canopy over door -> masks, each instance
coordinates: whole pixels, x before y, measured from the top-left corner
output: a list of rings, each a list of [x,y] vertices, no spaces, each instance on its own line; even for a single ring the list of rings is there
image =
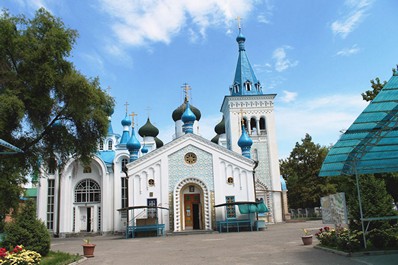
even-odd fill
[[[390,172],[398,171],[398,71],[397,71],[379,93],[376,97],[365,109],[331,149],[328,154],[323,163],[319,176],[333,176]]]

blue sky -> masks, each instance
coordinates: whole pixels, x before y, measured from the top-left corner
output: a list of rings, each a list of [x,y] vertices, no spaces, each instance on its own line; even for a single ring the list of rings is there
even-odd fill
[[[125,116],[125,101],[129,104],[128,111],[138,113],[136,121],[140,127],[145,123],[149,113],[152,122],[160,129],[159,138],[166,142],[170,141],[175,127],[170,113],[183,102],[182,84],[187,83],[192,87],[191,103],[201,110],[200,134],[209,140],[215,135],[214,127],[221,119],[220,106],[232,83],[238,55],[238,46],[235,40],[238,33],[236,17],[241,17],[242,31],[246,38],[246,52],[265,93],[276,94],[275,107],[276,129],[280,158],[286,158],[294,146],[309,132],[316,144],[328,145],[336,142],[342,129],[347,129],[368,103],[362,100],[361,93],[370,88],[370,80],[378,76],[382,80],[389,80],[392,74],[391,70],[398,62],[396,24],[398,1],[366,0],[278,0],[114,0],[70,1],[30,0],[0,0],[0,7],[8,9],[12,14],[24,14],[30,18],[39,7],[44,7],[54,15],[61,18],[66,26],[78,30],[79,37],[70,58],[81,72],[89,77],[99,76],[103,88],[110,87],[110,93],[116,100],[117,104],[112,118],[114,131],[122,133],[120,122]]]

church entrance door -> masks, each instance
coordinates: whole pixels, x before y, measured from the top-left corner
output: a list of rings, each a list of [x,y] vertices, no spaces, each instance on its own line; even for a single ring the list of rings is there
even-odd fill
[[[200,229],[200,194],[184,194],[184,210],[185,228],[186,230],[195,229]]]
[[[92,230],[92,218],[93,212],[92,207],[80,207],[80,231],[83,232],[91,232]]]

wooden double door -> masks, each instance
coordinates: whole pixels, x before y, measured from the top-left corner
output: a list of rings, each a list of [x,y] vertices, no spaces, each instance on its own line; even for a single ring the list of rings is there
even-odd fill
[[[201,209],[200,194],[184,194],[184,210],[185,224],[185,228],[186,230],[195,229],[201,229]]]

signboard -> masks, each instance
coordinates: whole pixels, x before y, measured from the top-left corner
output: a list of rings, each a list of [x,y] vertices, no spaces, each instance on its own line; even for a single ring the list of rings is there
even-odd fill
[[[327,196],[321,198],[322,216],[322,220],[324,224],[346,224],[348,223],[346,203],[345,197],[345,193],[341,192],[343,193],[338,193]]]

